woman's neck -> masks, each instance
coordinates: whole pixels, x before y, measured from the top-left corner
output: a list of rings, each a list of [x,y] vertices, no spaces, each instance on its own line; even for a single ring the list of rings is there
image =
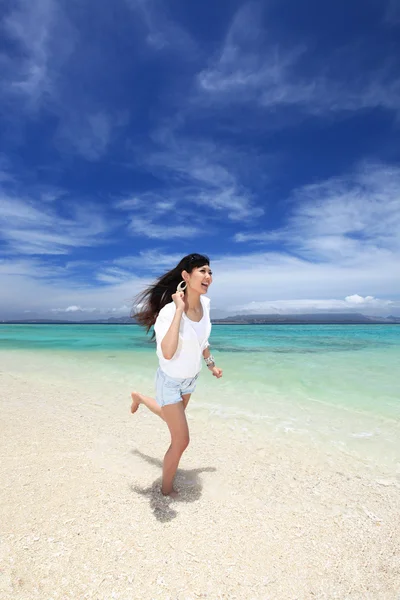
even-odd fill
[[[185,304],[185,312],[189,311],[188,310],[196,312],[201,310],[201,307],[200,294],[191,292],[188,290],[187,295],[186,293],[184,298]]]

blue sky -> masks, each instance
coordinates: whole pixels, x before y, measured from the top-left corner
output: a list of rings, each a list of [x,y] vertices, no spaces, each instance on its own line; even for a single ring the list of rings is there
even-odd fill
[[[397,1],[369,0],[240,2],[236,0],[159,0],[3,0],[0,45],[0,318],[43,316],[75,319],[128,314],[132,297],[154,278],[177,263],[181,256],[193,251],[210,255],[215,278],[210,295],[215,313],[353,311],[379,315],[400,314],[400,5]]]

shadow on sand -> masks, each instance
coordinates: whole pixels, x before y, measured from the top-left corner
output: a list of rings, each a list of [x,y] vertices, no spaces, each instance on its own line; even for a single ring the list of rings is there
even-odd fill
[[[174,484],[179,493],[178,497],[174,499],[161,495],[161,476],[154,481],[151,486],[144,488],[134,485],[130,486],[132,491],[141,495],[149,498],[150,506],[156,519],[161,522],[168,522],[175,518],[178,513],[172,506],[178,502],[184,502],[189,503],[197,501],[201,497],[202,485],[199,475],[204,472],[216,472],[216,467],[205,467],[194,469],[178,469]],[[151,465],[159,467],[162,471],[163,461],[147,455],[136,449],[131,452]]]

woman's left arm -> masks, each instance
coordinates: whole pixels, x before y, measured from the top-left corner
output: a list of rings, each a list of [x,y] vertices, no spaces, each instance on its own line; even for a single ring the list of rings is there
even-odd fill
[[[212,372],[213,376],[214,376],[218,378],[222,377],[223,373],[222,369],[219,368],[215,365],[214,358],[211,354],[209,345],[203,351],[203,356],[207,365],[208,369]]]

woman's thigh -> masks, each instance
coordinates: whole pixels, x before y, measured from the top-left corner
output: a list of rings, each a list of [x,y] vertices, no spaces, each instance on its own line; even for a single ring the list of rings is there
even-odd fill
[[[176,442],[182,444],[189,444],[189,430],[184,408],[184,402],[180,402],[173,404],[163,406],[161,410],[170,432],[172,442]]]
[[[184,410],[185,410],[187,406],[191,396],[191,394],[182,394],[182,398]]]

